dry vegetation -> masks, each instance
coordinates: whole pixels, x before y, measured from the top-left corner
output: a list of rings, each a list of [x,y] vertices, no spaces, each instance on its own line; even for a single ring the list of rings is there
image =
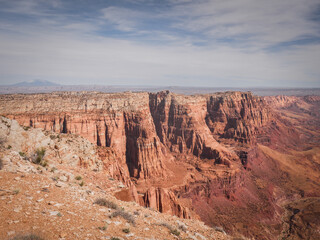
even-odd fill
[[[44,240],[44,238],[38,236],[38,235],[33,234],[30,234],[26,235],[20,235],[16,236],[10,240]]]
[[[98,204],[96,205],[107,207],[113,209],[118,209],[118,205],[115,203],[109,200],[107,200],[104,198],[99,198],[95,200],[94,204]]]
[[[132,224],[135,225],[135,220],[134,216],[129,213],[124,211],[125,210],[117,210],[110,215],[111,219],[113,217],[117,217],[119,216],[125,219],[126,221],[127,219],[127,222]]]

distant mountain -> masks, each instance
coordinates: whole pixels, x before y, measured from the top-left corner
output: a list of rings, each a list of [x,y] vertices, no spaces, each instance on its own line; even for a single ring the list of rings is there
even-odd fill
[[[36,87],[53,86],[59,86],[61,85],[53,82],[52,82],[44,80],[31,80],[33,81],[28,81],[20,82],[12,85],[10,86],[21,87]]]

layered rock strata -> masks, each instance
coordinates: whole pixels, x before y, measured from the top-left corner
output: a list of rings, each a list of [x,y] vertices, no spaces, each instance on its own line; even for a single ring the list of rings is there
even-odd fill
[[[0,113],[17,121],[22,125],[49,130],[59,133],[69,133],[81,135],[92,143],[98,145],[98,153],[103,162],[104,169],[113,177],[122,181],[130,189],[126,194],[122,193],[118,194],[120,198],[134,200],[145,206],[186,218],[191,216],[188,207],[192,207],[192,203],[186,204],[179,197],[197,196],[206,199],[214,195],[220,195],[232,199],[244,184],[245,178],[243,174],[239,173],[239,169],[246,167],[246,151],[238,151],[224,144],[231,140],[238,144],[246,144],[254,142],[257,134],[273,121],[274,115],[261,98],[254,96],[250,93],[232,92],[190,96],[174,94],[167,91],[156,93],[130,93],[112,94],[91,92],[79,93],[70,92],[60,93],[24,95],[0,95]],[[188,169],[194,169],[187,175]],[[181,170],[177,170],[180,165]]]

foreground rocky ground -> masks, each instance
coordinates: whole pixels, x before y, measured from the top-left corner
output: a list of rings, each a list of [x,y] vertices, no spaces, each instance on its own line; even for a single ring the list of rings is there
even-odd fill
[[[220,228],[211,228],[196,220],[188,220],[165,214],[162,214],[155,210],[142,207],[134,202],[124,202],[116,199],[113,194],[126,188],[122,183],[113,179],[100,170],[101,163],[97,157],[95,146],[81,137],[68,134],[62,134],[58,135],[52,132],[44,132],[38,129],[20,127],[17,122],[2,117],[0,121],[1,150],[0,155],[1,162],[0,179],[0,239],[12,239],[16,236],[31,234],[47,239],[174,239],[232,239]],[[92,169],[79,167],[79,158],[84,165],[91,162]],[[99,198],[100,202],[95,203]]]

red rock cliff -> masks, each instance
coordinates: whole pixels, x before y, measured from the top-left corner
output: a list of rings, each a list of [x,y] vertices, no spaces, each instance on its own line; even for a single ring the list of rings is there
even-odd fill
[[[114,177],[121,180],[128,186],[133,187],[132,181],[136,182],[140,198],[135,188],[131,188],[130,194],[136,200],[147,206],[186,218],[190,217],[189,211],[176,196],[178,192],[191,196],[197,195],[204,199],[210,198],[211,195],[221,195],[230,198],[244,185],[244,176],[238,172],[244,163],[245,153],[241,154],[223,144],[223,139],[229,139],[244,143],[252,142],[261,128],[269,124],[273,118],[273,114],[260,98],[256,97],[249,93],[232,92],[190,96],[174,94],[167,91],[156,93],[125,93],[117,94],[95,93],[62,93],[23,95],[1,95],[0,113],[15,119],[22,125],[36,127],[57,132],[79,134],[99,146],[99,154],[104,163],[105,170]],[[187,173],[189,169],[193,169],[191,173]]]

